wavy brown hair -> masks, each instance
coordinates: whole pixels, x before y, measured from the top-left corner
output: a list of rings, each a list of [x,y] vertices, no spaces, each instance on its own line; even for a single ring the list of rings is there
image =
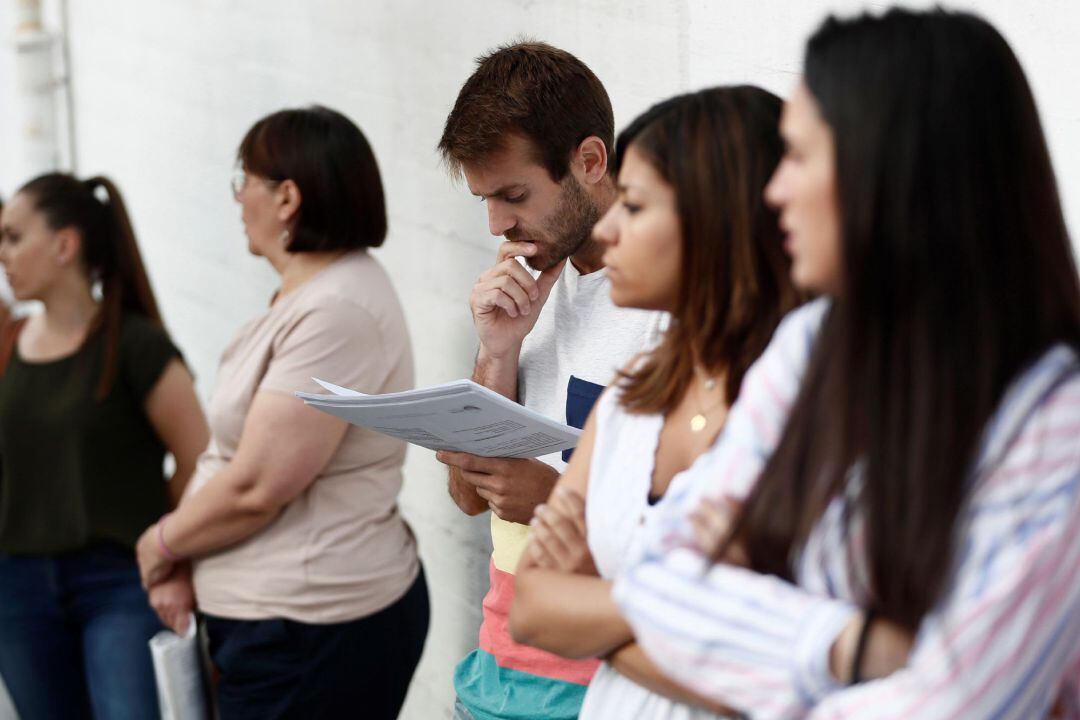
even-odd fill
[[[781,318],[801,301],[789,278],[789,260],[784,251],[776,213],[763,202],[764,188],[783,153],[778,127],[782,103],[777,96],[754,86],[713,88],[672,98],[655,106],[633,121],[619,136],[616,145],[616,164],[620,167],[628,148],[633,146],[674,190],[681,230],[682,258],[679,290],[671,324],[660,345],[635,369],[621,372],[622,403],[629,411],[666,413],[678,404],[693,378],[695,361],[702,363],[709,374],[724,375],[726,402],[735,402],[745,372],[765,348]]]

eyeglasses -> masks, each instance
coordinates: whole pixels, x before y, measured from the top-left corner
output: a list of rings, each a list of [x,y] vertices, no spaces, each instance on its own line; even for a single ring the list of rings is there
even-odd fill
[[[253,177],[263,183],[269,188],[273,189],[279,185],[280,181],[250,175],[241,167],[237,167],[234,171],[230,180],[230,187],[235,198],[238,198],[240,194],[247,186],[249,180]]]

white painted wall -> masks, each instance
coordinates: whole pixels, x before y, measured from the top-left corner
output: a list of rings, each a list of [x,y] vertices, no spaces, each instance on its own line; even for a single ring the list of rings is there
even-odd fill
[[[475,348],[466,301],[472,281],[491,262],[497,241],[488,235],[483,207],[443,175],[434,150],[445,117],[477,54],[523,33],[566,48],[588,63],[609,88],[619,128],[655,101],[675,93],[716,84],[752,82],[785,95],[797,77],[804,39],[830,8],[845,11],[885,4],[786,0],[458,0],[453,2],[334,0],[71,0],[70,23],[79,172],[110,174],[125,192],[167,323],[195,369],[204,398],[212,386],[217,356],[239,324],[263,308],[274,286],[271,270],[247,255],[237,209],[227,188],[236,146],[252,121],[282,107],[318,102],[345,112],[365,130],[380,161],[389,201],[391,235],[378,256],[387,265],[404,300],[416,351],[419,384],[431,384],[467,375]],[[475,645],[489,549],[486,518],[465,519],[447,498],[443,471],[428,451],[412,448],[408,459],[403,508],[417,533],[433,596],[433,622],[427,648],[403,717],[417,719],[447,717],[452,698],[451,673],[456,661]],[[963,5],[983,13],[1003,31],[1022,60],[1039,102],[1075,237],[1080,219],[1080,6],[1075,0],[970,0]],[[6,57],[0,60],[0,107],[6,106],[10,84]],[[8,194],[21,179],[7,176],[0,160],[0,190]],[[0,111],[0,132],[9,132]]]
[[[6,199],[10,193],[10,189],[17,181],[13,160],[16,152],[16,126],[14,114],[9,109],[15,107],[16,95],[14,70],[15,56],[12,40],[14,33],[14,8],[12,2],[0,2],[0,108],[5,108],[0,113],[0,196]]]

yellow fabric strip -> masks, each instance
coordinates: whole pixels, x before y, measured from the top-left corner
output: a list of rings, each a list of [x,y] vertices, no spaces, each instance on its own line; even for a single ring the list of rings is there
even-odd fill
[[[526,525],[504,521],[491,512],[491,532],[493,547],[492,559],[496,569],[507,573],[514,574],[529,537],[530,527]]]

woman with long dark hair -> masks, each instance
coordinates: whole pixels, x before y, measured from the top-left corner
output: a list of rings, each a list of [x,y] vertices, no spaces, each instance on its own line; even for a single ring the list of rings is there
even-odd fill
[[[44,311],[5,324],[0,338],[0,672],[21,717],[159,718],[148,640],[162,628],[140,584],[134,549],[141,530],[178,500],[209,435],[190,376],[163,325],[121,195],[114,184],[103,176],[83,181],[55,172],[29,181],[3,209],[0,258],[16,300],[40,300]],[[191,600],[182,581],[159,585],[150,598],[162,618],[174,625],[185,622]],[[173,455],[177,469],[167,484],[162,472],[166,451]]]
[[[1011,48],[987,22],[965,13],[892,11],[882,16],[826,21],[807,44],[804,78],[785,109],[782,130],[788,149],[766,195],[780,210],[797,284],[829,296],[789,316],[747,378],[719,448],[656,518],[641,554],[614,592],[642,645],[660,667],[705,696],[762,717],[1044,717],[1055,703],[1071,717],[1079,713],[1080,645],[1080,488],[1080,284],[1033,96]]]
[[[548,504],[538,509],[531,542],[520,567],[510,626],[516,639],[565,656],[605,658],[585,695],[581,718],[704,718],[724,709],[668,681],[651,665],[624,631],[625,625],[610,598],[610,586],[651,507],[716,440],[748,368],[766,347],[783,315],[799,303],[799,294],[791,283],[776,215],[765,203],[762,191],[783,150],[778,131],[781,99],[759,88],[745,86],[710,89],[665,100],[636,119],[617,139],[618,200],[593,231],[605,250],[604,261],[615,305],[670,312],[672,321],[658,346],[637,358],[598,401],[568,466]]]

